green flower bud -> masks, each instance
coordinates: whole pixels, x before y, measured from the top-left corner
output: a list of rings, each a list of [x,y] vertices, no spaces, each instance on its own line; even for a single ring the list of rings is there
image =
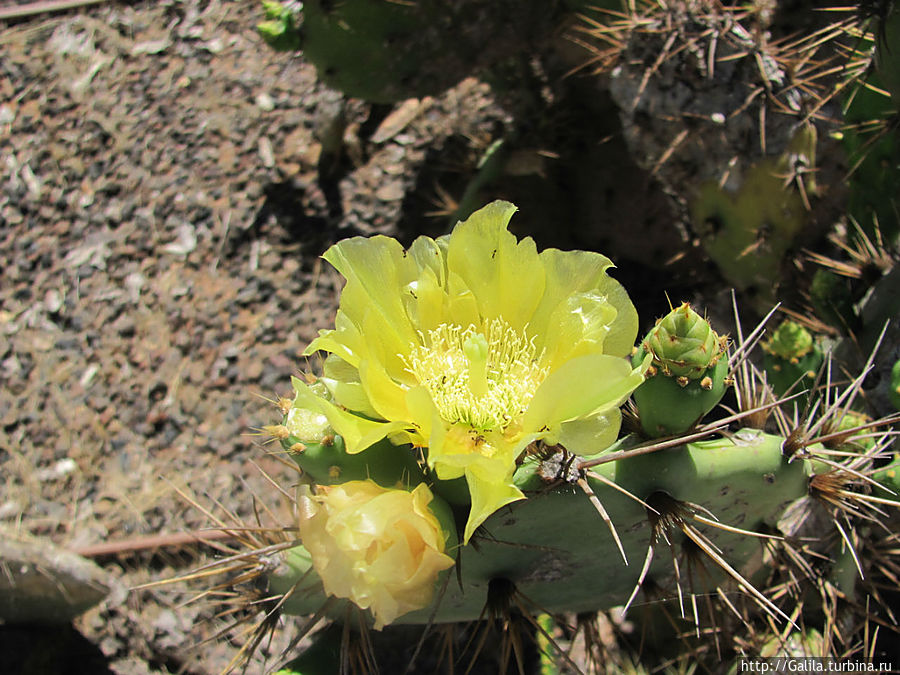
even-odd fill
[[[833,440],[828,443],[829,447],[862,454],[875,450],[876,439],[870,435],[872,430],[859,428],[873,421],[867,414],[850,410],[846,412],[835,427],[828,431],[832,433],[847,431],[847,435]]]
[[[641,362],[648,354],[652,356],[652,364],[645,381],[633,394],[643,429],[651,437],[681,433],[689,429],[718,403],[724,394],[727,369],[726,338],[717,335],[708,322],[685,303],[657,322],[656,326],[650,331],[632,357],[633,365]]]
[[[692,309],[689,304],[684,303],[657,322],[656,326],[649,332],[642,344],[643,350],[653,356],[653,367],[664,375],[678,378],[701,379],[709,368],[715,365],[724,352],[724,342],[712,329],[709,323]]]
[[[801,389],[811,382],[822,363],[824,357],[813,337],[802,325],[786,319],[762,346],[764,351],[764,366],[768,380],[776,394],[782,395],[798,382]]]
[[[815,348],[812,335],[802,325],[790,320],[785,320],[772,335],[768,341],[763,344],[763,348],[768,353],[785,360],[789,360],[802,358]]]
[[[340,435],[326,437],[321,443],[304,443],[293,435],[282,440],[282,446],[308,477],[318,484],[329,485],[370,478],[381,486],[387,487],[416,485],[426,480],[416,460],[412,448],[408,446],[395,446],[385,439],[354,455],[346,451],[344,440]]]

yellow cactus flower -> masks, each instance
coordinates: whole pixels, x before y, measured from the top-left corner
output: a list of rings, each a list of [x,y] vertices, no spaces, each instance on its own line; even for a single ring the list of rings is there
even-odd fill
[[[418,237],[407,251],[395,240],[383,236],[350,238],[335,245],[323,256],[346,278],[334,329],[322,331],[306,351],[328,351],[324,381],[332,400],[316,396],[302,381],[295,379],[296,404],[325,414],[336,432],[344,437],[348,453],[359,452],[383,437],[426,449],[427,462],[440,480],[465,477],[472,502],[463,541],[494,511],[524,496],[511,481],[518,457],[531,442],[561,443],[575,453],[595,453],[614,441],[621,423],[618,407],[643,378],[644,366],[633,369],[624,358],[632,351],[638,328],[636,311],[622,286],[605,273],[613,263],[598,253],[549,249],[539,252],[530,237],[519,241],[506,228],[516,207],[498,200],[479,210],[443,238]]]
[[[308,486],[303,486],[298,502],[300,536],[327,593],[337,597],[351,599],[359,608],[372,610],[375,620],[375,629],[380,629],[405,613],[426,607],[431,602],[438,573],[454,565],[454,560],[445,553],[447,534],[429,506],[434,497],[426,485],[420,484],[411,491],[381,487],[370,479],[331,486],[319,486],[314,495]]]

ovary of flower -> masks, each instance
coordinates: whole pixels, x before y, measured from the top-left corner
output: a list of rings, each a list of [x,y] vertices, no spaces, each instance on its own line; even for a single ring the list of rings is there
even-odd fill
[[[463,328],[457,325],[443,324],[422,336],[423,344],[413,349],[406,359],[409,371],[428,391],[442,419],[449,424],[461,424],[480,431],[503,430],[524,413],[538,386],[546,376],[547,369],[541,366],[533,341],[513,329],[501,318],[494,318],[480,331],[473,325]]]

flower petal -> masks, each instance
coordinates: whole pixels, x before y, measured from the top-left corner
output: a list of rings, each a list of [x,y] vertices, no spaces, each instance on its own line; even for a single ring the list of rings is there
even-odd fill
[[[556,442],[564,447],[570,452],[580,455],[592,455],[600,452],[607,448],[616,441],[621,424],[621,413],[619,407],[615,407],[585,419],[576,419],[562,424]]]
[[[466,471],[466,476],[472,503],[468,519],[464,530],[463,543],[467,544],[475,530],[492,514],[505,505],[525,498],[524,494],[511,483],[511,478],[507,481],[484,480],[475,469]]]
[[[350,320],[345,313],[338,309],[335,321],[336,328],[332,330],[320,330],[318,335],[304,351],[304,355],[309,355],[319,350],[336,354],[348,363],[354,366],[358,365],[361,353],[367,350],[365,343],[358,329]]]
[[[361,363],[359,373],[362,385],[372,406],[377,412],[377,418],[388,420],[411,420],[410,413],[406,403],[406,389],[393,380],[387,373],[381,365],[373,360],[366,360]]]
[[[373,406],[361,382],[358,368],[351,365],[335,354],[330,354],[325,360],[323,371],[323,376],[319,381],[323,383],[335,402],[344,408],[371,418],[378,418],[378,413]]]
[[[405,426],[403,422],[398,421],[388,422],[378,422],[361,417],[339,407],[319,396],[314,392],[301,380],[295,377],[292,381],[295,392],[295,404],[325,415],[336,433],[340,434],[344,438],[346,452],[352,454],[360,452],[387,436],[404,430]]]
[[[550,315],[550,320],[542,336],[544,343],[542,360],[552,371],[559,364],[576,356],[594,353],[606,353],[605,342],[610,333],[618,313],[615,307],[604,296],[588,292],[576,292],[564,299]]]
[[[520,241],[505,228],[517,207],[507,202],[495,201],[472,214],[466,221],[457,225],[450,236],[448,247],[448,270],[460,277],[476,299],[482,318],[488,320],[502,316],[515,330],[522,330],[531,317],[544,291],[544,276],[534,241],[528,237]]]
[[[643,380],[643,370],[639,368],[633,370],[626,360],[618,357],[601,354],[593,354],[574,358],[566,362],[548,375],[538,388],[524,416],[523,427],[527,432],[552,428],[565,422],[597,413],[620,405]]]
[[[347,282],[341,294],[341,310],[348,318],[366,336],[367,345],[381,345],[385,353],[394,354],[404,353],[409,343],[416,339],[416,334],[404,308],[402,292],[418,275],[415,263],[396,240],[379,235],[370,238],[354,237],[338,242],[322,256],[346,278]]]
[[[623,357],[629,355],[636,339],[638,327],[638,316],[624,288],[618,281],[609,276],[606,271],[614,266],[608,258],[598,253],[583,251],[561,251],[557,249],[546,249],[539,255],[546,272],[546,289],[540,305],[536,310],[529,325],[534,335],[538,336],[537,345],[539,349],[546,347],[550,349],[552,345],[542,343],[540,336],[553,329],[554,315],[560,305],[565,303],[567,298],[577,293],[584,293],[603,298],[616,310],[615,319],[605,327],[605,336],[602,341],[604,353]]]
[[[397,617],[410,611],[426,607],[431,601],[439,573],[455,563],[445,552],[447,544],[455,541],[454,533],[443,528],[454,523],[443,522],[438,514],[443,513],[447,521],[448,507],[435,500],[428,487],[421,483],[411,492],[399,489],[384,488],[368,480],[358,480],[328,487],[319,487],[314,495],[308,486],[302,486],[298,501],[298,524],[301,537],[327,593],[336,597],[349,598],[358,606],[373,611],[376,629],[393,622]],[[434,502],[437,512],[429,507]]]

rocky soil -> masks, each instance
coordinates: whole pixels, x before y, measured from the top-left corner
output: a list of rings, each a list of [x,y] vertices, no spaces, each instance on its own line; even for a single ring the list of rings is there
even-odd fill
[[[275,419],[277,411],[265,400],[289,392],[289,376],[309,366],[300,354],[319,328],[332,321],[341,280],[317,257],[331,243],[346,236],[379,232],[406,236],[398,221],[428,153],[452,138],[487,139],[503,117],[481,84],[470,80],[441,97],[379,109],[343,99],[317,83],[314,69],[295,56],[275,54],[255,35],[256,5],[212,0],[157,0],[133,3],[105,2],[79,10],[0,22],[0,524],[94,556],[124,589],[60,630],[0,627],[0,671],[13,672],[216,673],[226,666],[247,639],[239,627],[211,640],[229,622],[226,596],[183,604],[211,585],[207,580],[132,591],[123,590],[185,573],[221,551],[193,544],[98,555],[95,546],[152,534],[188,533],[224,522],[255,524],[254,504],[270,507],[280,525],[291,523],[285,501],[267,478],[288,487],[295,476],[252,430]],[[291,637],[286,629],[258,653],[248,672],[262,672]]]

